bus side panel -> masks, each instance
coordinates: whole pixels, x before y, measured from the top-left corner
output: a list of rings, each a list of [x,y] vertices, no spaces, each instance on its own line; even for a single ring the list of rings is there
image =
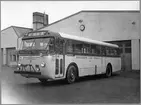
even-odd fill
[[[67,71],[67,67],[68,67],[70,63],[75,62],[77,64],[79,71],[79,76],[81,77],[82,76],[91,75],[95,74],[95,65],[96,65],[100,64],[101,60],[99,63],[97,59],[101,59],[100,58],[96,58],[89,56],[83,56],[79,55],[73,56],[74,55],[70,56],[72,55],[66,55],[65,60],[65,68]],[[97,66],[97,70],[99,70],[99,67],[101,66]]]
[[[108,63],[111,63],[112,64],[112,68],[113,72],[121,70],[121,59],[118,57],[106,57],[105,63],[106,61],[106,67]]]
[[[82,77],[80,76],[93,75],[95,73],[94,69],[93,60],[92,62],[93,57],[91,56],[87,56],[81,55],[83,56],[79,55],[76,55],[75,60],[76,64],[77,63],[79,67],[79,76]]]
[[[74,62],[74,56],[72,55],[65,55],[65,74],[64,72],[65,76],[64,74],[65,78],[66,76],[67,69],[70,63],[73,62]]]
[[[101,57],[97,56],[93,56],[92,59],[91,63],[91,67],[93,67],[93,69],[94,73],[92,74],[100,74],[102,70],[102,69],[101,65],[102,67],[101,61],[102,61]]]
[[[101,74],[105,73],[106,68],[106,64],[105,60],[106,62],[106,57],[102,56],[101,59],[101,65],[98,73],[96,74]]]

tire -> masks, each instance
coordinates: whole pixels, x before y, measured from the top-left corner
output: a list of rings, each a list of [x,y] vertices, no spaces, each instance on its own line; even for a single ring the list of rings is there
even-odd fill
[[[70,65],[67,71],[66,80],[68,84],[74,83],[76,81],[77,77],[77,69],[74,65]]]
[[[46,79],[40,79],[39,77],[39,81],[43,84],[45,84],[49,81]]]
[[[107,78],[112,76],[112,66],[108,64],[106,68],[106,74],[105,75]]]

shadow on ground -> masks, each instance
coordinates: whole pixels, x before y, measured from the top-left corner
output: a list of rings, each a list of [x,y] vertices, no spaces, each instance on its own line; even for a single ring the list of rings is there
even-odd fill
[[[71,85],[67,83],[66,80],[57,80],[55,81],[49,81],[46,83],[36,82],[32,83],[28,83],[28,82],[24,84],[20,84],[18,85],[25,86],[34,87],[34,86],[38,87],[43,86],[52,87],[56,86],[54,87],[59,86]],[[120,74],[118,73],[114,73],[110,78],[106,78],[104,74],[100,75],[89,76],[81,77],[80,76],[79,80],[78,80],[73,84],[77,84],[90,81],[94,81],[104,79],[109,79],[120,76]]]

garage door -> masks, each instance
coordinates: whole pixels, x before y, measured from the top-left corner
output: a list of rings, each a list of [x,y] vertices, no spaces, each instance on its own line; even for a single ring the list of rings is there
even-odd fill
[[[12,62],[16,59],[15,58],[14,59],[12,54],[14,53],[12,52],[16,50],[16,48],[14,47],[10,48],[6,48],[7,52],[6,63],[8,65],[10,65],[10,62]]]
[[[109,42],[115,44],[119,45],[121,56],[121,69],[124,70],[131,70],[132,69],[132,65],[131,52],[131,40],[125,40],[123,41],[111,41]]]
[[[1,48],[1,63],[3,66],[3,48]]]

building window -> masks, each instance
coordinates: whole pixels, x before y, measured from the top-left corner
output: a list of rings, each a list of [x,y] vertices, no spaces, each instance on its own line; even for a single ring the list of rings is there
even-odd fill
[[[131,48],[125,48],[125,53],[131,53]]]
[[[126,43],[125,41],[125,47],[131,47],[131,41],[127,41]]]
[[[13,55],[13,62],[17,61],[16,60],[16,55]]]
[[[14,54],[11,55],[10,53],[10,61],[12,62],[16,62],[16,55]]]

